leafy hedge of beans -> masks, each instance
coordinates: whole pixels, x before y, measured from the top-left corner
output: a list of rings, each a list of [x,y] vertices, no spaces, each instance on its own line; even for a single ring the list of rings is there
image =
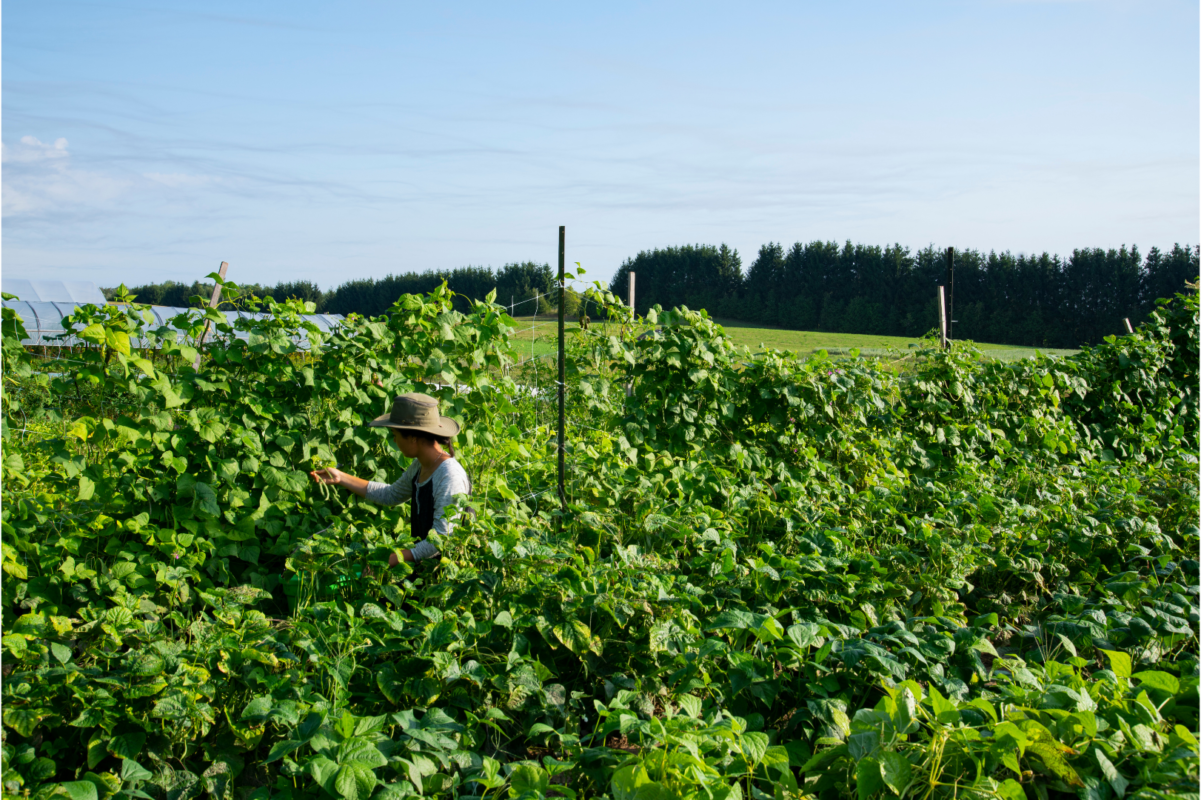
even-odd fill
[[[568,511],[558,511],[548,362],[515,365],[509,343],[516,323],[489,300],[457,312],[445,287],[426,296],[403,296],[384,317],[351,319],[328,336],[303,321],[303,303],[239,298],[269,315],[236,323],[200,310],[155,330],[137,304],[81,307],[67,321],[82,343],[51,367],[22,348],[22,320],[3,311],[3,785],[5,796],[111,798],[611,797],[620,800],[840,797],[1195,797],[1198,783],[1198,297],[1165,300],[1145,326],[1072,357],[990,363],[968,344],[918,350],[894,363],[740,351],[705,314],[679,308],[572,332],[568,362]],[[305,474],[322,462],[366,478],[393,480],[405,466],[382,432],[363,425],[408,390],[432,393],[465,428],[455,445],[474,482],[473,510],[444,544],[441,566],[386,569],[389,553],[408,544],[407,508],[378,508],[343,492],[324,493]],[[214,329],[198,370],[191,367],[205,319]]]

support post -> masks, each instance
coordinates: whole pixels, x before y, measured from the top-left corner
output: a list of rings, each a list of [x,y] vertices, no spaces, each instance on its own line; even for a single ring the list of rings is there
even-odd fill
[[[198,370],[201,362],[203,345],[210,329],[210,323],[206,320],[205,326],[198,340],[197,347],[198,352],[193,365],[194,370]],[[221,283],[216,283],[208,308],[216,308],[220,301],[222,287]],[[222,261],[219,268],[218,273],[221,279],[224,280],[228,267],[228,262]]]
[[[562,513],[566,514],[567,504],[565,489],[565,388],[566,373],[565,358],[565,226],[559,226],[558,271],[559,290],[558,313],[558,490]],[[559,527],[561,531],[563,516],[559,520]]]
[[[947,321],[945,297],[945,287],[940,285],[938,288],[939,314],[940,330],[940,345],[944,348],[948,347],[947,328]]]
[[[948,342],[953,339],[953,330],[954,316],[953,312],[954,290],[954,259],[955,253],[953,247],[947,247],[948,273],[948,293],[946,318],[947,322],[946,331],[946,338]]]
[[[635,303],[635,281],[636,275],[632,270],[628,276],[628,304],[631,311],[632,319],[636,318]],[[628,383],[626,387],[626,393],[627,397],[632,396],[632,383]]]
[[[1133,328],[1130,322],[1129,318],[1124,318],[1124,323],[1128,334],[1134,334]]]

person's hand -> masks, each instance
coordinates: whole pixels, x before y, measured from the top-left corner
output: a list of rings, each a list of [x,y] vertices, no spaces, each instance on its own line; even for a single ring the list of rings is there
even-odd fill
[[[324,468],[326,469],[314,470],[309,473],[313,480],[317,483],[331,485],[340,485],[344,474],[339,470],[335,468]]]
[[[399,561],[397,554],[393,551],[389,556],[389,568],[394,567],[398,565]]]

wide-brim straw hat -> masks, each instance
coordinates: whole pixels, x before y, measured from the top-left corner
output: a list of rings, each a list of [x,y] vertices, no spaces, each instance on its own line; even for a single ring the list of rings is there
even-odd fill
[[[381,416],[369,423],[369,427],[382,427],[420,431],[443,437],[453,437],[459,433],[460,425],[453,419],[440,415],[438,400],[427,395],[418,393],[407,393],[398,396],[394,399],[391,412]]]

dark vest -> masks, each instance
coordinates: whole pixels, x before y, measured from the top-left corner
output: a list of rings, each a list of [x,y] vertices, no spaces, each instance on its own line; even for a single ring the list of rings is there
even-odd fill
[[[418,479],[420,470],[412,477],[412,493],[410,501],[410,524],[412,537],[418,541],[424,541],[433,527],[435,515],[433,487],[433,482],[432,478],[422,486],[418,487]]]

